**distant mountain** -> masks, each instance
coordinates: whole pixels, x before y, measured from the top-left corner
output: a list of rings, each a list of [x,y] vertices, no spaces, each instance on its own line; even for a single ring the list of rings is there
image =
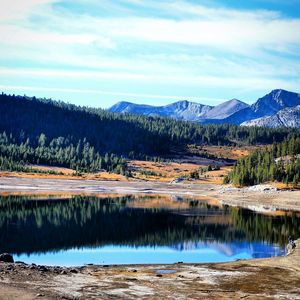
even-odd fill
[[[263,97],[258,99],[251,107],[254,113],[260,117],[268,115],[272,115],[282,109],[289,107],[293,107],[299,105],[300,105],[300,94],[283,90],[282,89],[278,89],[272,91],[268,94]]]
[[[136,104],[128,102],[120,102],[116,104],[109,109],[110,112],[121,113],[141,114],[148,116],[158,116],[169,117],[181,120],[200,122],[207,119],[221,119],[227,117],[243,108],[250,106],[245,103],[236,99],[232,99],[214,107],[213,106],[205,105],[199,103],[191,102],[185,100],[176,102],[165,106],[156,106],[144,105]]]
[[[233,114],[229,117],[222,120],[222,123],[239,124],[243,123],[243,122],[259,118],[261,117],[270,116],[285,108],[289,107],[293,107],[300,104],[300,94],[283,90],[282,89],[278,89],[272,91],[268,94],[263,97],[258,99],[254,104]]]
[[[227,101],[220,104],[216,106],[209,111],[204,115],[205,119],[224,119],[237,112],[245,108],[249,107],[249,105],[237,99],[233,99],[228,101]]]
[[[241,123],[242,126],[260,126],[273,128],[278,127],[285,127],[300,128],[300,105],[291,108],[289,107],[281,110],[275,114],[271,116],[263,117],[255,119]]]
[[[120,102],[110,108],[109,111],[119,113],[128,113],[149,116],[158,116],[169,117],[181,120],[197,122],[205,124],[213,123],[216,124],[225,124],[225,123],[238,125],[242,124],[246,126],[253,126],[251,124],[256,124],[264,123],[263,120],[246,123],[245,122],[258,119],[259,118],[272,116],[283,109],[294,107],[300,104],[300,94],[280,89],[277,89],[272,91],[268,94],[258,99],[255,103],[250,106],[240,100],[234,99],[224,102],[216,106],[215,107],[198,103],[190,102],[186,100],[180,101],[169,105],[163,106],[140,105],[128,102]],[[284,122],[288,125],[281,125],[279,126],[291,126],[295,127],[298,121],[297,113],[291,115],[293,115],[295,119],[293,125],[289,125],[287,124],[293,124],[287,120]],[[278,119],[281,115],[273,117],[273,124],[279,124],[285,117],[282,115],[282,120]],[[286,116],[286,112],[282,113]]]
[[[128,102],[120,102],[116,104],[109,109],[110,112],[123,113],[139,114],[147,116],[158,116],[169,117],[181,120],[192,121],[197,121],[204,115],[213,108],[212,106],[200,104],[201,103],[195,103],[184,100],[180,101],[164,106],[156,106],[144,105],[136,104]]]

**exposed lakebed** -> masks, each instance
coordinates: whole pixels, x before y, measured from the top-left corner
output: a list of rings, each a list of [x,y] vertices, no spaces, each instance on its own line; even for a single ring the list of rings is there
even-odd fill
[[[283,254],[288,235],[300,236],[300,219],[296,213],[282,212],[271,215],[265,215],[236,207],[231,207],[196,199],[171,196],[140,195],[135,196],[93,197],[74,196],[70,198],[52,197],[44,199],[27,196],[0,196],[0,252],[11,252],[16,260],[45,265],[77,266],[91,263],[96,264],[160,264],[180,262],[188,263],[211,262],[221,262],[260,257],[269,257]]]

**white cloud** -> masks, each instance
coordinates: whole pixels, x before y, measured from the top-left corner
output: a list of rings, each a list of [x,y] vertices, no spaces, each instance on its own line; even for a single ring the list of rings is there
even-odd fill
[[[166,99],[179,100],[188,99],[194,101],[200,101],[198,100],[207,101],[214,101],[212,102],[219,101],[225,101],[225,99],[214,98],[210,97],[201,97],[187,96],[167,95],[147,94],[139,93],[135,93],[119,92],[109,91],[94,89],[64,88],[59,88],[55,87],[51,88],[47,87],[23,86],[9,85],[0,85],[0,90],[7,90],[30,91],[54,92],[71,93],[76,93],[87,94],[100,95],[121,96],[132,97],[152,99]]]
[[[297,90],[300,84],[300,79],[286,80],[278,78],[248,77],[242,77],[235,73],[228,77],[200,75],[196,76],[176,75],[171,74],[169,75],[146,75],[142,73],[128,73],[108,72],[74,71],[69,71],[49,70],[45,69],[41,70],[35,69],[8,69],[2,68],[0,71],[0,77],[28,78],[45,79],[49,78],[66,79],[78,78],[82,80],[82,85],[86,81],[92,80],[105,79],[117,80],[118,83],[123,80],[128,81],[132,81],[136,84],[139,82],[147,82],[151,84],[159,83],[163,81],[173,84],[185,86],[194,85],[200,88],[211,87],[217,87],[225,89],[229,88],[242,90],[251,88],[251,89],[256,91],[268,89],[282,88],[292,90]],[[86,89],[78,89],[84,91]],[[70,91],[73,89],[67,89]],[[131,93],[127,95],[133,95]]]
[[[157,17],[138,17],[131,15],[124,17],[101,17],[89,16],[85,14],[73,16],[74,15],[54,11],[49,5],[53,0],[25,0],[10,1],[4,0],[4,6],[1,10],[4,18],[18,17],[22,11],[22,18],[38,12],[44,7],[42,14],[45,23],[49,22],[46,27],[37,28],[9,26],[0,28],[0,36],[4,43],[9,38],[9,42],[22,43],[26,40],[30,43],[46,41],[65,44],[74,43],[98,44],[108,48],[115,48],[115,42],[120,44],[140,42],[161,43],[170,43],[197,46],[206,46],[237,53],[246,54],[254,50],[270,49],[283,52],[288,51],[290,45],[300,45],[300,19],[285,19],[276,12],[264,11],[243,11],[221,8],[211,8],[182,1],[163,2],[159,3],[150,1],[148,5],[154,7],[158,10],[163,10],[171,15],[176,15],[180,12],[181,19],[177,20]],[[97,2],[100,10],[101,3]]]
[[[131,3],[133,8],[123,7],[119,2],[91,0],[87,1],[77,0],[72,4],[92,5],[101,12],[101,8],[108,13],[104,16],[100,13],[86,14],[58,9],[52,6],[55,0],[2,0],[0,4],[0,60],[23,62],[31,68],[20,68],[18,62],[0,70],[0,76],[16,83],[27,76],[34,78],[41,77],[63,81],[69,78],[77,78],[101,80],[106,79],[144,82],[166,84],[175,83],[179,86],[210,87],[223,89],[228,88],[244,90],[251,89],[262,90],[280,87],[293,90],[298,90],[300,79],[299,51],[300,47],[300,19],[286,18],[277,12],[262,10],[240,10],[192,4],[187,1],[156,1],[124,0],[120,3]],[[139,15],[135,10],[136,6],[145,11]],[[88,89],[79,89],[88,93]]]
[[[42,8],[46,5],[50,4],[58,0],[1,0],[0,5],[0,22],[2,23],[6,21],[24,20],[28,18],[28,17],[32,12],[33,10],[37,10]]]

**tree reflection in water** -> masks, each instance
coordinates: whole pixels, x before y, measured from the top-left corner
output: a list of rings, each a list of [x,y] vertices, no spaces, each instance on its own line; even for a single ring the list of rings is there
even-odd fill
[[[211,240],[221,242],[248,241],[260,241],[284,246],[289,235],[297,237],[300,233],[300,218],[294,213],[288,213],[281,216],[269,216],[234,207],[211,205],[204,201],[192,201],[188,199],[182,199],[186,206],[162,207],[145,207],[141,204],[150,201],[152,196],[145,196],[137,197],[131,196],[109,197],[104,198],[76,196],[67,199],[55,198],[39,200],[35,197],[23,196],[0,196],[0,252],[9,252],[18,254],[25,253],[30,254],[74,248],[102,246],[106,245],[147,246],[176,246],[193,241],[195,242]]]

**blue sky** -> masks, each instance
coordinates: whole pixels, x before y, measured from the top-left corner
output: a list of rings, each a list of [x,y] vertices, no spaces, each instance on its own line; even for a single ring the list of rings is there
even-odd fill
[[[300,92],[300,0],[255,0],[251,1],[229,0],[180,1],[126,0],[0,0],[0,90],[9,93],[22,94],[53,98],[77,104],[106,108],[119,101],[127,101],[157,105],[162,105],[183,99],[214,105],[231,98],[237,98],[251,103],[273,89],[280,88]]]

